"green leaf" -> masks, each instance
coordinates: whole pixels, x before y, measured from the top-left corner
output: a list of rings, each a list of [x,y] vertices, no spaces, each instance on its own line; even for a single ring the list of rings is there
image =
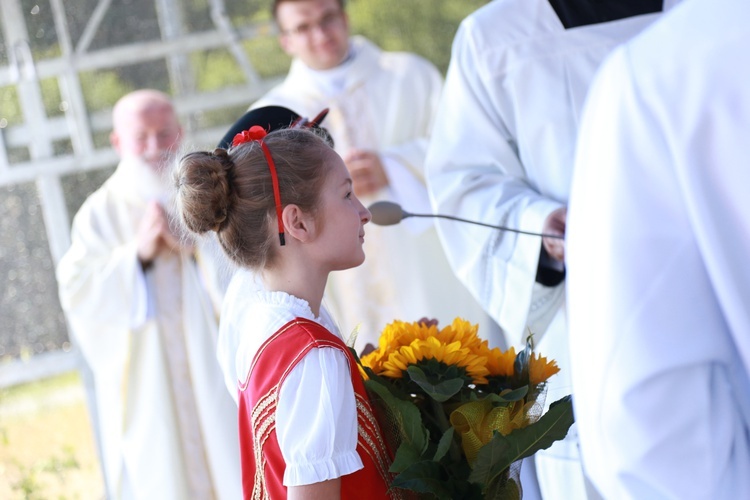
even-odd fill
[[[414,365],[410,365],[407,370],[411,380],[418,384],[431,398],[439,402],[445,402],[460,391],[464,385],[464,380],[459,378],[454,378],[442,381],[436,384],[431,383],[420,368]]]
[[[350,354],[351,353],[355,360],[358,365],[362,365],[360,358],[356,350],[351,346],[347,346],[349,350]]]
[[[500,394],[491,393],[485,398],[494,403],[508,403],[518,401],[522,399],[527,395],[528,391],[528,386],[525,385],[516,389]]]
[[[450,426],[443,435],[440,440],[435,454],[433,460],[438,463],[446,454],[448,452],[453,441],[454,433],[454,428]]]
[[[527,338],[526,348],[517,353],[514,363],[514,378],[518,384],[519,383],[527,384],[529,381],[529,361],[532,354],[531,345]]]
[[[392,464],[389,470],[392,473],[400,473],[407,469],[410,466],[423,460],[420,452],[407,442],[402,442],[397,450]]]
[[[449,490],[444,485],[445,483],[440,473],[441,469],[440,465],[435,461],[427,461],[417,462],[395,477],[392,483],[392,487],[407,489],[421,493],[430,493],[434,495],[439,499],[452,500]]]
[[[421,454],[426,450],[429,440],[429,435],[427,430],[423,424],[419,410],[412,402],[399,399],[394,396],[386,386],[379,382],[372,380],[368,380],[364,382],[367,390],[375,393],[383,402],[386,406],[389,414],[398,422],[402,435],[402,441],[407,443]]]
[[[532,455],[542,449],[547,449],[556,441],[563,439],[574,421],[571,396],[566,396],[551,405],[549,410],[536,422],[524,428],[516,430],[506,436],[496,433],[490,442],[481,448],[477,456],[469,481],[482,484],[486,487],[515,461]]]

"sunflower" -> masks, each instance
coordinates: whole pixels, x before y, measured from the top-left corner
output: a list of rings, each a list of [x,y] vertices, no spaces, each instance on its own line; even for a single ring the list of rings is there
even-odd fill
[[[372,369],[374,373],[393,378],[402,378],[409,365],[415,365],[424,360],[434,360],[448,366],[455,366],[464,369],[468,377],[476,383],[487,383],[486,376],[489,372],[486,367],[487,342],[480,339],[477,334],[478,326],[460,318],[455,318],[451,325],[439,330],[434,322],[412,322],[394,321],[386,326],[380,336],[378,348],[361,359],[362,364]]]
[[[516,356],[515,348],[512,347],[506,351],[496,348],[487,351],[487,367],[489,371],[489,375],[495,377],[510,377],[514,375],[514,364]]]
[[[475,384],[487,383],[486,375],[489,373],[486,367],[486,358],[478,356],[465,347],[458,341],[446,344],[434,336],[426,339],[414,339],[410,345],[401,347],[389,354],[386,360],[382,361],[382,370],[379,374],[392,378],[403,378],[404,373],[410,365],[417,365],[426,360],[434,360],[447,366],[455,366],[464,369],[468,377],[472,379]]]
[[[561,371],[554,360],[547,361],[547,358],[539,355],[537,353],[533,353],[529,360],[529,380],[532,385],[537,385],[544,382],[553,375]]]
[[[387,351],[392,351],[397,349],[402,346],[406,346],[411,344],[413,340],[418,339],[424,340],[437,335],[438,331],[437,327],[433,324],[414,322],[410,323],[397,320],[385,326],[380,336],[378,348]]]
[[[385,369],[383,365],[388,359],[391,354],[406,346],[410,346],[415,340],[424,340],[431,338],[438,337],[441,332],[439,332],[435,322],[407,322],[396,320],[384,327],[379,338],[377,349],[361,358],[362,365],[370,368],[377,374],[382,373]],[[443,330],[450,330],[450,326]],[[454,323],[460,319],[457,317]],[[459,334],[463,334],[462,330]]]
[[[479,352],[483,346],[487,347],[487,342],[480,339],[477,334],[479,325],[477,324],[472,325],[471,323],[461,318],[456,317],[451,324],[443,329],[437,334],[441,341],[449,344],[457,341],[461,343],[463,347],[467,347],[475,354],[480,354]]]
[[[370,369],[377,374],[383,372],[383,363],[387,358],[387,353],[383,348],[379,348],[361,357],[360,360],[361,365]]]

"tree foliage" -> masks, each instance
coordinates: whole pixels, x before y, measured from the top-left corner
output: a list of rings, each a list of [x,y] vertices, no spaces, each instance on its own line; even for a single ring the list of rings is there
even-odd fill
[[[431,61],[443,72],[447,69],[450,58],[451,44],[456,31],[462,19],[475,10],[487,3],[487,0],[464,0],[460,2],[445,0],[379,0],[375,2],[368,0],[351,0],[347,5],[353,32],[361,34],[369,38],[385,50],[408,51],[416,53]]]
[[[451,44],[460,21],[473,11],[485,4],[488,0],[465,0],[458,2],[447,0],[351,0],[345,3],[351,24],[352,33],[364,35],[385,50],[414,52],[431,61],[444,73],[450,60]],[[121,95],[136,88],[149,87],[171,92],[172,88],[165,60],[156,60],[104,70],[81,73],[80,79],[87,106],[92,111],[111,107]],[[247,0],[243,2],[226,2],[226,13],[237,28],[263,22],[269,28],[258,30],[258,36],[243,41],[243,46],[258,74],[264,78],[285,75],[291,61],[279,47],[271,24],[270,0]],[[93,51],[119,45],[157,39],[160,35],[155,0],[124,0],[111,5],[89,47]],[[190,53],[189,60],[197,91],[212,91],[245,83],[243,75],[226,49]],[[61,52],[53,18],[48,8],[33,8],[31,0],[21,0],[25,8],[31,46],[36,61],[59,57]],[[185,33],[215,29],[208,0],[180,0]],[[78,42],[96,4],[95,0],[65,3],[68,27],[74,45]],[[24,121],[15,90],[11,87],[0,88],[1,116],[6,126]],[[61,97],[58,86],[50,80],[41,83],[47,114],[60,114]]]

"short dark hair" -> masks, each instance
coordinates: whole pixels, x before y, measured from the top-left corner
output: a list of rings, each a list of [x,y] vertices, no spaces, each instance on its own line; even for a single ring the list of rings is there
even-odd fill
[[[278,23],[277,14],[278,8],[280,4],[288,2],[305,1],[307,0],[273,0],[272,5],[272,15],[274,20]],[[345,0],[337,0],[342,12],[345,8]]]

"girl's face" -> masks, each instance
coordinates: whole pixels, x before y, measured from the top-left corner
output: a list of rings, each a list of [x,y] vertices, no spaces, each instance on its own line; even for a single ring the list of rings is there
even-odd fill
[[[319,200],[320,204],[316,219],[319,230],[316,240],[319,257],[330,271],[347,269],[358,266],[364,262],[365,255],[362,246],[364,242],[364,225],[371,220],[371,213],[361,203],[353,193],[351,177],[341,157],[331,149],[326,152],[325,164],[329,170],[323,185]]]

